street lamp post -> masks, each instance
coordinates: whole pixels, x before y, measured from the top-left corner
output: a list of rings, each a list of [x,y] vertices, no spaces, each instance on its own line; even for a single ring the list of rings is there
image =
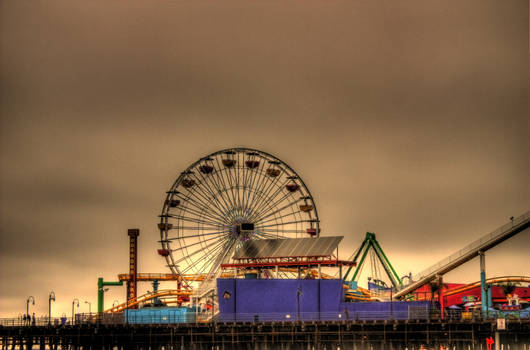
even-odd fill
[[[303,294],[302,291],[301,287],[298,287],[297,292],[297,321],[300,321],[300,296]]]
[[[74,311],[74,307],[77,301],[77,306],[79,310],[79,301],[76,297],[72,302],[72,325],[74,324],[75,320],[74,315],[75,317]]]
[[[51,322],[51,302],[56,300],[55,295],[55,294],[52,290],[49,295],[49,314],[48,323],[50,326]]]
[[[35,300],[33,296],[29,296],[27,299],[27,305],[26,314],[29,320],[29,318],[30,314],[29,313],[29,304],[30,300],[32,301],[32,305],[35,305]],[[29,326],[30,322],[28,320],[28,324]]]
[[[91,314],[91,302],[87,301],[84,301],[86,302],[84,303],[89,305],[89,314]]]

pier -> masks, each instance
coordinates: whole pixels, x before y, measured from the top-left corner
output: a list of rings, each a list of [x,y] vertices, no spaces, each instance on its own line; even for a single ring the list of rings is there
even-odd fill
[[[341,349],[368,350],[467,349],[471,350],[482,349],[486,350],[486,339],[491,337],[496,340],[496,346],[492,349],[530,349],[530,320],[506,320],[506,331],[496,331],[496,320],[469,321],[426,321],[369,321],[319,322],[221,323],[152,325],[106,324],[91,324],[56,326],[0,326],[1,350],[18,349],[77,349],[90,350],[162,349],[180,350],[231,349],[260,350],[276,349],[287,350],[303,349],[320,350],[336,350]]]

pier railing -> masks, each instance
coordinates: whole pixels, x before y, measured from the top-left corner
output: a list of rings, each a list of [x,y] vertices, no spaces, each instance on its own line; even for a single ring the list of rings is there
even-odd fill
[[[0,326],[61,326],[102,324],[103,325],[140,324],[172,324],[201,323],[199,324],[245,322],[256,323],[309,321],[314,322],[324,321],[343,322],[390,321],[442,321],[442,316],[438,310],[431,310],[423,308],[411,308],[406,311],[399,310],[371,311],[330,312],[322,313],[315,312],[267,313],[256,314],[248,313],[226,314],[218,315],[212,319],[200,316],[185,319],[177,315],[167,315],[163,317],[146,315],[129,315],[127,322],[123,313],[107,314],[76,314],[74,321],[70,318],[52,318],[50,323],[47,317],[38,317],[34,323],[25,321],[21,318],[0,318]],[[483,314],[478,309],[468,313],[461,310],[450,310],[443,315],[443,321],[465,321],[474,322],[492,320],[497,318],[516,319],[530,319],[529,311],[525,310],[504,312],[500,311]]]

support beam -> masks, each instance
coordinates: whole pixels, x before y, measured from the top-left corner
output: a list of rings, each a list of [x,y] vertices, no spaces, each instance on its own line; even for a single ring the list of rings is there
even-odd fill
[[[487,313],[488,307],[487,293],[485,263],[485,255],[483,251],[479,251],[480,263],[480,276],[481,298],[481,304],[482,314],[484,317]]]
[[[123,285],[123,281],[104,281],[102,277],[98,277],[98,301],[97,312],[99,313],[103,313],[104,307],[104,298],[105,286],[121,286]]]
[[[130,238],[130,243],[129,270],[130,278],[127,284],[127,300],[136,299],[137,295],[137,269],[138,265],[137,248],[138,237],[140,233],[138,229],[128,229],[128,235]]]

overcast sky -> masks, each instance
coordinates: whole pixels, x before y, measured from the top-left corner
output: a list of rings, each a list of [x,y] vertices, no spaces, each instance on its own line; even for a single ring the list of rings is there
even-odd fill
[[[127,271],[128,245],[127,228],[140,227],[140,272],[168,272],[157,252],[159,235],[156,225],[166,191],[180,172],[199,158],[220,149],[242,146],[264,150],[287,162],[300,174],[316,199],[323,235],[345,235],[339,251],[345,259],[360,245],[366,231],[373,231],[400,275],[419,271],[530,209],[528,139],[528,1],[365,1],[63,1],[1,1],[0,11],[0,318],[24,313],[26,296],[35,295],[37,315],[46,314],[48,293],[52,290],[58,295],[53,313],[70,315],[72,298],[81,299],[81,311],[88,311],[87,300],[95,311],[97,277],[113,280]],[[530,237],[528,230],[487,253],[487,277],[514,274],[530,275],[528,256]],[[445,276],[452,282],[472,282],[480,279],[477,260]],[[107,293],[107,307],[114,300],[124,301],[125,288],[116,287]]]

